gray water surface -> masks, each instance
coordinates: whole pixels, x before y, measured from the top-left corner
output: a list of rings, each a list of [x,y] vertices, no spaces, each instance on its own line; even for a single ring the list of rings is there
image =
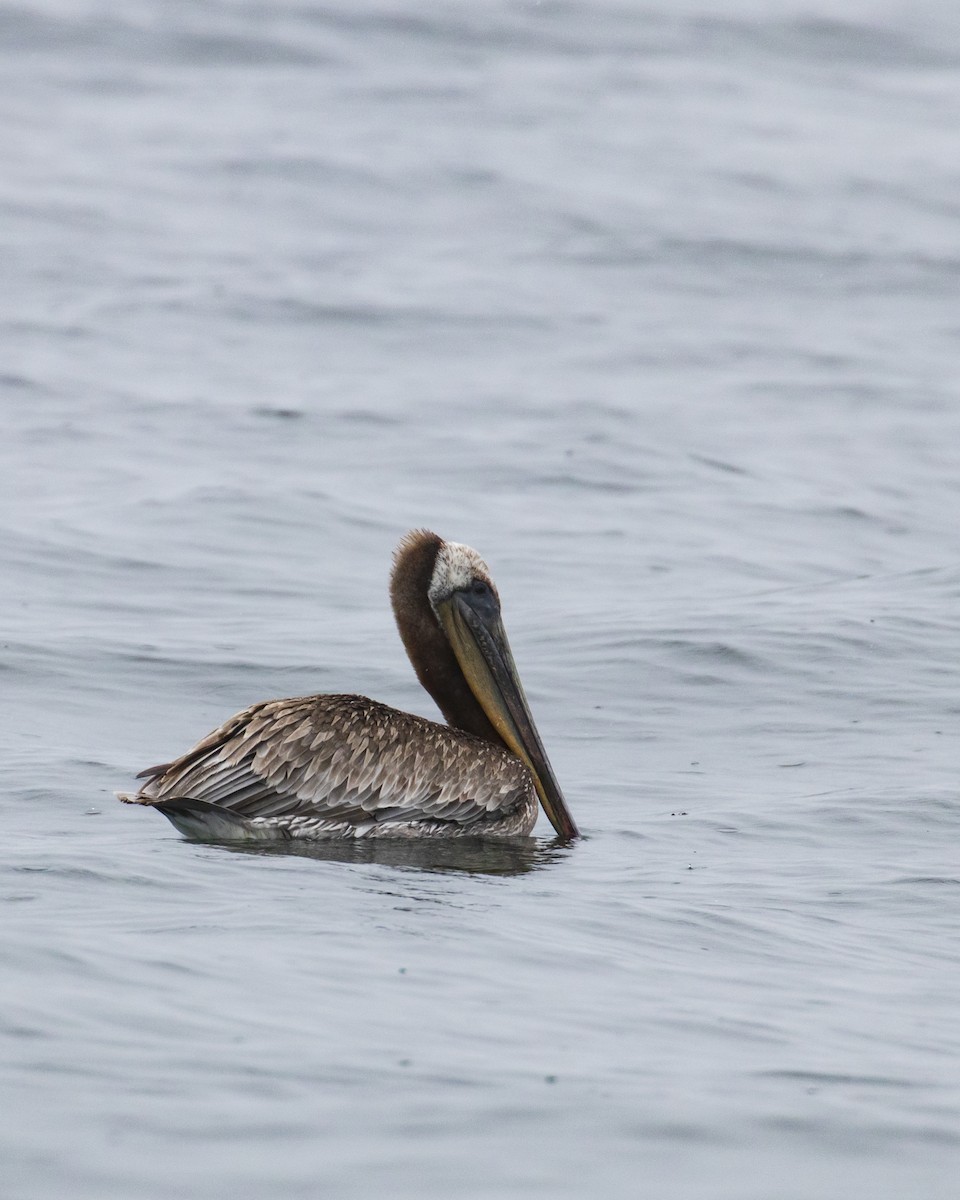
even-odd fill
[[[954,5],[761,0],[706,4],[192,0],[188,3],[23,2],[0,10],[0,489],[3,751],[0,761],[0,1181],[4,1200],[262,1200],[266,1197],[659,1197],[692,1200],[953,1199],[960,1179],[960,785],[957,768],[960,656],[960,18]],[[161,817],[115,803],[136,770],[179,753],[236,709],[267,697],[355,690],[434,717],[393,631],[385,589],[391,550],[405,529],[424,525],[477,547],[491,564],[532,708],[585,841],[557,848],[544,821],[529,846],[329,847],[290,856],[187,844]]]

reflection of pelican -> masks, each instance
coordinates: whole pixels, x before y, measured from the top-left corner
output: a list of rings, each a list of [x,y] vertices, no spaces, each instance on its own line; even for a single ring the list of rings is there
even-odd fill
[[[500,618],[500,600],[485,563],[473,549],[422,530],[407,534],[396,551],[391,581],[392,606],[404,646],[420,680],[449,723],[445,726],[356,695],[321,695],[259,703],[234,716],[178,760],[141,772],[148,781],[136,795],[119,798],[159,809],[182,832],[191,837],[239,842],[366,837],[440,838],[470,836],[500,837],[530,834],[537,818],[537,797],[558,834],[567,840],[578,836],[529,711]]]

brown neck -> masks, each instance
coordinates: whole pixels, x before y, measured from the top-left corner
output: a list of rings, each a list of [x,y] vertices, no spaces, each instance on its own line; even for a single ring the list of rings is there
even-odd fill
[[[443,544],[438,535],[424,530],[418,530],[406,536],[396,551],[390,586],[392,606],[402,642],[421,684],[434,700],[448,723],[452,726],[477,735],[500,745],[504,744],[471,691],[430,604],[428,593],[438,552]]]

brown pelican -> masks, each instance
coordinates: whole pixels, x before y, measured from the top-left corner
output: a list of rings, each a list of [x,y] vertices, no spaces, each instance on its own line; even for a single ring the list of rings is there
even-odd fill
[[[403,644],[419,679],[449,723],[443,725],[357,695],[317,695],[258,703],[234,716],[178,759],[140,773],[147,781],[135,795],[119,794],[122,801],[158,808],[183,834],[198,839],[244,842],[288,839],[501,837],[531,834],[537,817],[538,800],[561,839],[579,836],[544,750],[521,685],[500,616],[500,600],[486,564],[473,549],[421,529],[406,534],[395,552],[390,587],[392,606]]]

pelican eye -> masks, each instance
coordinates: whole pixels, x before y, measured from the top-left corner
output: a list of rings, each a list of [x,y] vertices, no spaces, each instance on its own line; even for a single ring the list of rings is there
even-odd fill
[[[481,579],[474,579],[459,591],[468,608],[482,620],[487,621],[495,620],[499,614],[499,603],[495,592],[490,584]]]

